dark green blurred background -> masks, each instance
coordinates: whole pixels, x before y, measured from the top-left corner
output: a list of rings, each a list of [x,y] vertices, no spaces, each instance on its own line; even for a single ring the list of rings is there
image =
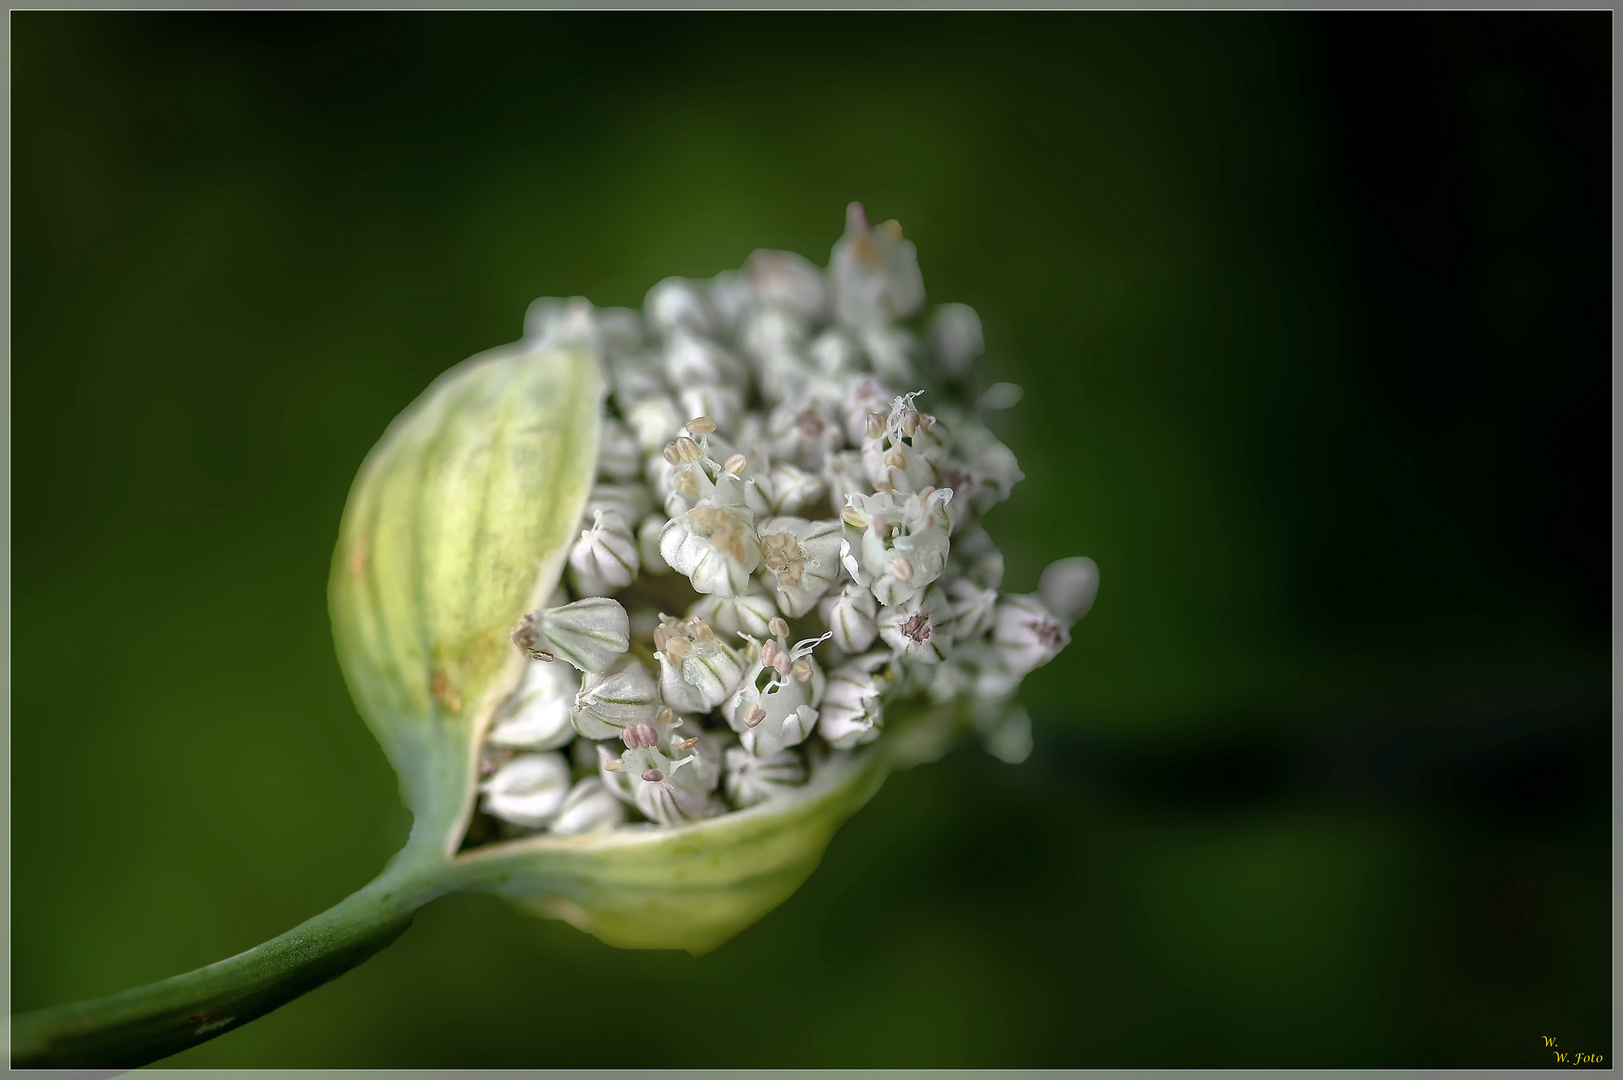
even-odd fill
[[[664,275],[710,275],[767,246],[825,259],[853,197],[915,239],[931,298],[975,305],[991,343],[983,371],[1028,390],[1005,434],[1029,478],[990,522],[1019,590],[1052,558],[1084,552],[1101,563],[1104,589],[1069,652],[1026,682],[1038,749],[1018,768],[969,750],[891,780],[789,903],[710,956],[621,952],[483,897],[452,897],[426,909],[399,945],[308,998],[171,1061],[194,1066],[1550,1065],[1541,1037],[1610,1056],[1609,413],[1610,15],[577,15],[213,16],[13,13],[12,995],[18,1010],[114,991],[240,952],[328,906],[371,878],[407,834],[392,775],[349,700],[333,656],[324,596],[328,562],[351,476],[388,421],[446,366],[518,335],[526,303],[543,294],[633,305]]]

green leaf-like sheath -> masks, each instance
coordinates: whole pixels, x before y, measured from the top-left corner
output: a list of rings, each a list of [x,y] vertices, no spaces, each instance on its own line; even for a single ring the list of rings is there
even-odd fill
[[[483,847],[457,857],[457,888],[493,892],[536,914],[562,919],[617,948],[685,949],[696,954],[709,951],[748,927],[789,897],[814,870],[834,832],[876,793],[894,763],[876,748],[864,752],[835,754],[801,789],[750,808],[676,828],[621,828],[610,833],[581,836],[543,836]]]
[[[477,749],[492,710],[519,680],[525,660],[508,635],[523,613],[541,605],[555,587],[595,472],[603,389],[599,366],[589,350],[556,348],[537,352],[513,345],[471,358],[442,376],[393,422],[362,465],[345,508],[330,577],[329,598],[338,656],[353,697],[400,778],[404,800],[415,816],[410,851],[437,850],[443,859],[454,851],[471,810]]]

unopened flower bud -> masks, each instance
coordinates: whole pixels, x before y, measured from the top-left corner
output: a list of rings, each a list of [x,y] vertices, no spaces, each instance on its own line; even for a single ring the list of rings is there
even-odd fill
[[[529,613],[513,633],[513,640],[534,656],[540,652],[559,658],[583,672],[606,672],[629,647],[630,629],[627,614],[619,602],[603,597],[589,597],[570,604]]]
[[[627,424],[642,451],[647,455],[658,451],[673,439],[682,426],[683,418],[675,402],[667,395],[662,394],[639,401],[625,414]]]
[[[659,514],[652,514],[642,520],[637,531],[637,543],[641,572],[649,574],[660,574],[669,573],[671,569],[665,562],[659,550],[660,537],[668,519]]]
[[[593,525],[582,532],[570,551],[569,560],[579,591],[597,595],[629,585],[635,578],[639,567],[636,539],[628,522],[618,512],[598,510],[593,513]]]
[[[833,379],[844,379],[856,374],[862,369],[865,358],[860,346],[851,334],[836,327],[827,329],[813,340],[807,350],[808,359],[823,376]]]
[[[579,347],[596,353],[600,347],[600,336],[593,304],[581,297],[565,299],[546,297],[533,301],[525,314],[524,344],[536,352],[557,347]]]
[[[882,380],[899,385],[917,383],[922,359],[923,347],[914,334],[900,327],[870,328],[861,334],[862,344],[871,361],[874,372]]]
[[[739,359],[716,343],[679,326],[668,335],[662,359],[666,376],[672,386],[684,388],[700,385],[730,385],[736,387],[747,385],[747,369]]]
[[[653,675],[633,654],[622,657],[606,674],[586,674],[575,698],[574,723],[580,734],[590,739],[615,738],[628,723],[653,723],[661,706],[658,685]]]
[[[729,432],[735,430],[744,414],[745,408],[744,392],[738,385],[723,383],[706,383],[683,387],[678,394],[679,403],[686,412],[704,412],[701,419]],[[688,429],[696,435],[709,433],[696,431],[690,425]]]
[[[783,251],[757,250],[746,261],[744,270],[752,285],[758,301],[762,306],[786,309],[806,321],[822,320],[826,311],[827,301],[823,272],[809,260],[797,253]]]
[[[1012,672],[1021,677],[1052,660],[1070,641],[1066,627],[1033,595],[1005,596],[998,606],[992,640],[1002,658]]]
[[[824,502],[828,484],[822,477],[786,463],[775,463],[766,478],[756,477],[756,485],[763,495],[766,509],[773,515],[789,515],[798,513],[807,507]]]
[[[725,791],[734,806],[741,809],[793,790],[805,781],[807,772],[798,752],[793,749],[785,749],[764,757],[756,757],[740,747],[731,747],[726,752]]]
[[[868,479],[860,450],[839,451],[830,458],[823,471],[823,476],[829,487],[830,499],[837,506],[845,506],[853,496],[866,496],[874,490]]]
[[[578,683],[578,676],[567,664],[533,660],[527,665],[521,684],[496,711],[487,740],[490,745],[531,750],[552,750],[568,744],[576,735],[571,719],[571,705]]]
[[[672,276],[663,280],[651,288],[645,298],[643,308],[645,320],[656,333],[668,337],[680,328],[699,333],[708,333],[712,328],[714,320],[705,296],[706,288],[703,282]]]
[[[643,465],[640,448],[630,430],[625,424],[611,417],[604,417],[599,442],[598,470],[600,475],[619,482],[634,482],[640,479]]]
[[[481,785],[481,809],[492,816],[524,828],[536,829],[545,828],[563,804],[570,788],[570,775],[567,760],[560,753],[533,753],[516,756]]]
[[[549,832],[559,835],[579,835],[612,830],[626,820],[625,806],[607,790],[599,777],[593,776],[578,781],[571,789],[549,825]]]
[[[749,591],[739,597],[727,597],[715,595],[704,596],[689,608],[689,615],[701,618],[719,633],[728,637],[740,633],[762,638],[769,633],[769,621],[778,613],[774,599],[753,583]]]
[[[973,308],[959,303],[940,304],[932,315],[929,331],[931,353],[936,362],[951,376],[961,377],[969,373],[971,363],[984,352],[985,346],[981,322]]]
[[[891,685],[889,656],[881,651],[854,658],[831,672],[820,711],[820,729],[823,738],[835,749],[850,749],[879,737],[883,724],[882,695]]]
[[[1068,626],[1073,625],[1088,613],[1094,603],[1099,583],[1099,569],[1093,559],[1085,557],[1073,557],[1051,563],[1042,573],[1038,591],[1045,607],[1058,619]]]
[[[977,723],[977,727],[982,729],[984,747],[990,754],[1007,764],[1019,764],[1029,756],[1033,745],[1032,731],[1030,718],[1025,708],[1017,703],[1010,703],[1002,710],[992,715],[996,718],[988,724]]]
[[[846,585],[838,594],[826,597],[821,601],[819,610],[825,624],[833,634],[833,645],[848,654],[857,654],[868,648],[877,634],[877,604],[870,589],[854,583]]]
[[[947,599],[951,632],[955,640],[965,640],[984,636],[993,625],[998,594],[996,590],[982,588],[968,578],[956,578],[945,584],[943,591]]]

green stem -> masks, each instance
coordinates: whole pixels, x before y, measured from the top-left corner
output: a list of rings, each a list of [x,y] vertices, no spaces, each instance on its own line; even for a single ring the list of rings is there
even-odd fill
[[[416,910],[452,888],[444,856],[421,857],[407,849],[371,883],[322,914],[253,949],[197,970],[94,1000],[51,1007],[11,1018],[10,1029],[13,1068],[137,1067],[205,1042],[275,1009],[356,966],[398,938],[410,924]]]

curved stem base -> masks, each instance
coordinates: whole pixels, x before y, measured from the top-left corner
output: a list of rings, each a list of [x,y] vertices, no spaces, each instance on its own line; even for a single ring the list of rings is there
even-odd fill
[[[416,909],[449,890],[441,863],[392,864],[374,881],[329,910],[250,950],[194,971],[98,999],[51,1007],[11,1018],[12,1068],[135,1068],[199,1044],[265,1014],[359,965],[400,936],[409,926]]]

